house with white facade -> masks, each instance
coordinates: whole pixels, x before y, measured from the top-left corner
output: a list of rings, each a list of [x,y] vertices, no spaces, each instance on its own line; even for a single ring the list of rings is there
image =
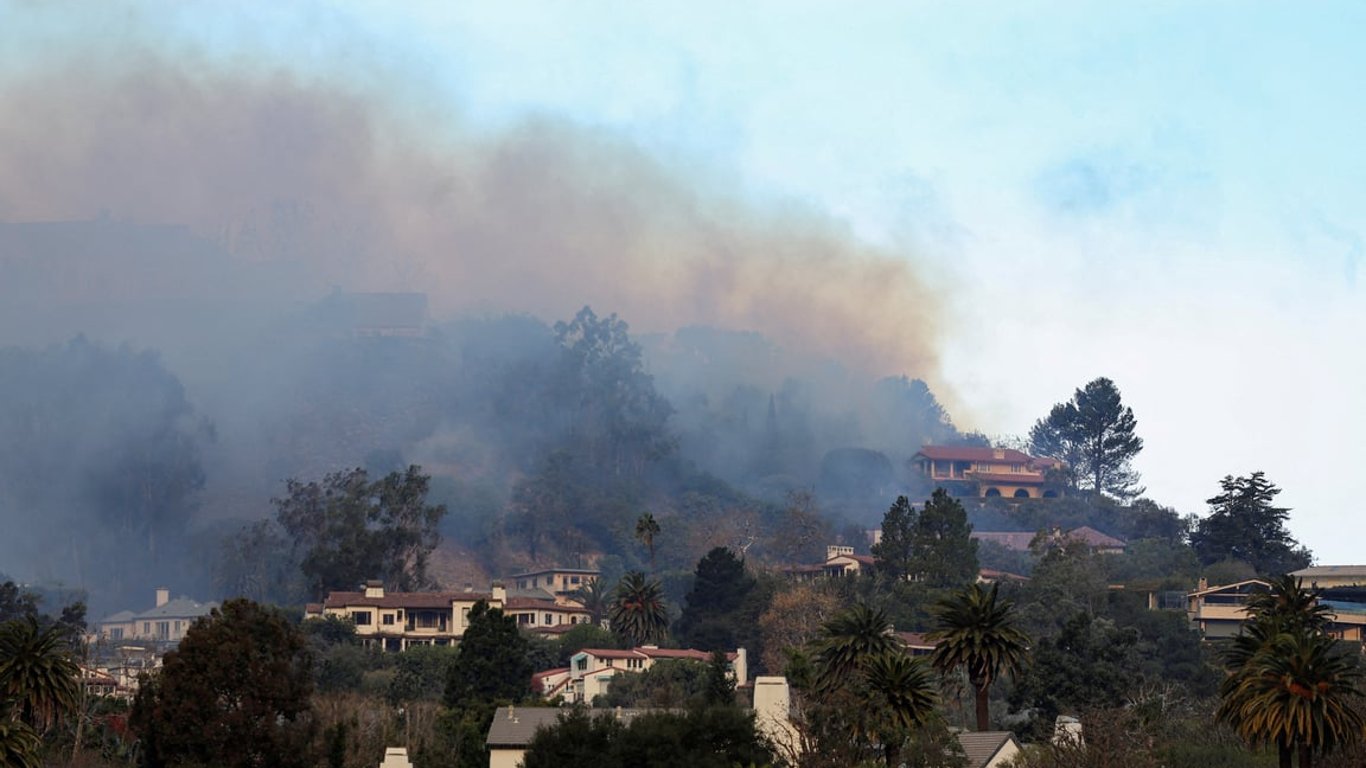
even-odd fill
[[[619,674],[632,674],[644,672],[662,660],[684,660],[706,663],[713,657],[710,653],[694,649],[664,649],[650,644],[626,650],[586,648],[571,656],[569,670],[550,670],[536,675],[534,679],[539,685],[538,692],[547,698],[562,694],[567,702],[591,704],[595,697],[606,694],[614,677]],[[730,677],[738,687],[748,684],[747,651],[743,648],[726,654]]]

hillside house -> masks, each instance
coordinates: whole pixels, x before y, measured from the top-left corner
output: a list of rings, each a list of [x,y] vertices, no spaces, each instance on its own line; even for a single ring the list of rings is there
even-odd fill
[[[585,587],[600,576],[600,571],[595,569],[552,568],[543,570],[526,572],[514,575],[508,579],[519,590],[542,590],[557,598],[572,596],[575,591]]]
[[[626,650],[585,648],[572,656],[567,674],[562,670],[549,670],[532,677],[542,685],[537,692],[546,698],[561,695],[569,702],[591,704],[594,698],[607,692],[613,677],[618,674],[631,674],[644,672],[662,660],[686,660],[704,663],[711,661],[711,653],[693,649],[664,649],[650,644]],[[747,653],[744,648],[726,654],[730,676],[737,686],[745,686],[748,681]]]
[[[95,622],[95,632],[97,640],[115,644],[126,643],[141,643],[165,646],[177,644],[196,620],[209,615],[219,605],[215,602],[201,603],[186,597],[171,598],[169,588],[157,588],[154,594],[155,606],[142,612],[122,611]]]
[[[828,545],[825,562],[814,564],[793,566],[783,569],[785,573],[799,581],[807,581],[822,577],[830,577],[851,576],[872,571],[875,561],[871,555],[855,554],[853,547],[844,545]]]
[[[1025,499],[1052,498],[1059,495],[1061,488],[1051,481],[1049,472],[1062,466],[1056,459],[1031,456],[1015,449],[961,446],[930,446],[926,445],[911,458],[911,465],[936,485],[956,496],[991,498],[1003,497]]]
[[[1011,731],[984,731],[982,732],[959,732],[955,734],[965,755],[967,768],[1003,768],[1011,763],[1015,756],[1019,755],[1023,749]]]
[[[1193,628],[1199,630],[1206,639],[1230,638],[1239,634],[1247,617],[1247,604],[1252,595],[1269,590],[1269,583],[1259,579],[1251,579],[1227,585],[1211,586],[1202,578],[1196,591],[1187,594],[1187,614]],[[1366,625],[1366,606],[1345,601],[1331,601],[1326,594],[1320,599],[1334,610],[1328,632],[1339,639],[1359,642],[1363,640],[1363,629]]]

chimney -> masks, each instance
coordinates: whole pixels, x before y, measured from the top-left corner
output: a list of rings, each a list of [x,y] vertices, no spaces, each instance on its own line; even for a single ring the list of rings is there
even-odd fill
[[[491,585],[491,607],[500,607],[506,600],[506,589],[501,581],[494,581]]]
[[[1201,576],[1198,581],[1197,591],[1203,591],[1208,589],[1208,578]]]
[[[383,598],[385,595],[383,583],[381,580],[370,580],[365,583],[364,590],[364,596],[367,598]]]
[[[155,607],[161,607],[165,605],[169,602],[169,589],[164,587],[155,588]]]
[[[732,663],[732,668],[736,687],[744,687],[748,682],[747,651],[742,647],[737,649],[734,661]]]
[[[1005,459],[1005,450],[1001,448],[993,448],[993,459],[999,461]]]

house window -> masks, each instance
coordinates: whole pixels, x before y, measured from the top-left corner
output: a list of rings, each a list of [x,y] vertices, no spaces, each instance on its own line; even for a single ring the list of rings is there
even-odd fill
[[[610,658],[609,658],[605,660],[607,668],[608,667],[613,667],[614,665],[614,660]]]
[[[587,657],[581,657],[577,659],[577,667],[579,671],[585,671],[587,668],[587,663],[588,661]]]
[[[517,620],[518,624],[534,624],[534,614],[529,615],[527,614],[517,614]]]
[[[358,611],[353,614],[354,621],[357,626],[368,626],[372,624],[372,613],[368,611]]]
[[[553,618],[552,614],[546,613],[544,618],[544,624],[548,626],[553,624]]]
[[[170,636],[170,621],[161,621],[157,623],[157,639],[162,640],[167,640]]]
[[[387,613],[382,616],[382,623],[387,626],[392,626],[395,622],[395,615]]]
[[[151,626],[150,622],[143,622],[142,631],[144,635],[151,635]]]
[[[469,614],[470,608],[464,606],[461,610],[461,627],[469,627]]]
[[[571,576],[570,579],[570,583],[576,585],[581,583],[581,580],[579,576]]]
[[[110,631],[110,636],[113,640],[117,641],[123,639],[123,628],[112,628]]]
[[[639,659],[627,659],[627,669],[641,669],[643,666],[643,660]]]

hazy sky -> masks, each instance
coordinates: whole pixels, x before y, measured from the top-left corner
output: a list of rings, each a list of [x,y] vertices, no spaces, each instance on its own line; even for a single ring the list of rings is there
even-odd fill
[[[1202,514],[1221,477],[1261,469],[1284,488],[1293,531],[1326,563],[1363,561],[1352,535],[1366,450],[1366,406],[1358,395],[1366,363],[1366,307],[1359,275],[1366,224],[1366,127],[1363,3],[802,3],[765,3],[431,3],[303,4],[286,11],[233,4],[72,5],[0,4],[0,13],[24,20],[0,36],[0,66],[16,67],[46,46],[120,46],[119,18],[136,16],[163,50],[196,49],[232,66],[278,68],[381,87],[420,114],[453,114],[467,129],[492,131],[536,113],[551,115],[610,134],[772,204],[829,211],[867,241],[901,248],[945,298],[943,370],[959,424],[994,434],[1022,433],[1053,404],[1095,376],[1111,376],[1134,409],[1147,446],[1137,464],[1154,499]],[[69,23],[73,6],[109,17],[74,29]]]

